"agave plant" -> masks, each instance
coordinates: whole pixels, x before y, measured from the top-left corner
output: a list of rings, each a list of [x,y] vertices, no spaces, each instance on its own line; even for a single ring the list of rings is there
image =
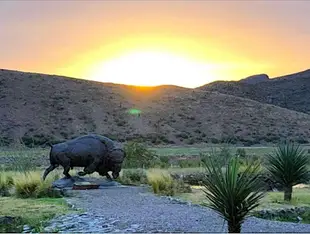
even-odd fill
[[[203,182],[204,188],[204,192],[209,202],[206,206],[210,208],[220,215],[224,219],[228,222],[228,233],[240,233],[242,224],[251,211],[256,208],[259,204],[260,199],[264,197],[265,193],[258,177],[259,164],[248,165],[243,172],[239,172],[240,164],[238,157],[232,157],[229,161],[224,172],[221,167],[215,164],[210,160],[205,166],[208,174]]]
[[[276,148],[275,153],[267,155],[267,160],[268,162],[267,169],[274,179],[284,187],[284,201],[290,201],[292,197],[293,186],[297,184],[306,182],[309,178],[309,173],[308,168],[309,158],[305,151],[301,148],[299,144],[291,143],[287,143],[289,144],[280,145]]]

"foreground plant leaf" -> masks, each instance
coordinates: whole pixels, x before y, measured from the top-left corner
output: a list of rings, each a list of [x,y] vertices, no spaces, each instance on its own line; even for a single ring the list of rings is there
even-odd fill
[[[231,233],[241,233],[241,226],[244,220],[249,214],[250,211],[256,208],[259,204],[260,199],[264,197],[265,193],[262,189],[263,187],[258,177],[258,172],[261,166],[257,163],[253,163],[247,166],[244,171],[239,173],[239,159],[234,157],[230,159],[225,171],[224,173],[221,167],[214,164],[214,162],[210,160],[206,164],[207,175],[203,184],[205,189],[203,190],[207,198],[211,202],[207,206],[217,213],[228,222],[228,231]]]

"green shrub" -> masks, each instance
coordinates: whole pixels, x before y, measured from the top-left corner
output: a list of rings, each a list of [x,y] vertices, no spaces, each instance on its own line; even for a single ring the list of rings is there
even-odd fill
[[[240,159],[239,161],[241,166],[240,170],[243,171],[243,169],[250,165],[255,165],[257,164],[262,165],[262,161],[260,157],[253,155],[247,155],[243,158],[238,158]],[[262,166],[260,166],[259,169],[259,171],[262,171]]]
[[[183,177],[183,181],[188,184],[193,185],[200,185],[205,179],[206,173],[200,172],[195,172],[193,173],[188,174],[181,176]]]
[[[160,162],[159,167],[162,168],[169,168],[170,166],[169,161],[169,157],[167,156],[160,156],[159,159]]]
[[[7,176],[3,173],[0,173],[0,196],[9,196],[10,194],[10,189],[13,187],[14,183],[13,178],[11,176]]]
[[[184,160],[180,160],[178,161],[178,165],[182,168],[187,168],[200,167],[202,164],[200,160],[190,159],[186,159]]]
[[[134,170],[129,169],[128,170],[124,170],[121,176],[120,177],[119,182],[123,183],[124,184],[147,184],[147,174],[145,170],[141,169],[132,169]]]
[[[236,151],[236,155],[240,157],[241,158],[245,158],[247,154],[246,155],[246,150],[243,148],[238,148]]]
[[[124,162],[123,164],[123,168],[149,168],[154,166],[160,162],[158,157],[155,152],[156,151],[149,150],[145,145],[141,143],[136,141],[132,141],[132,142],[127,143],[124,148],[126,153],[126,157]]]

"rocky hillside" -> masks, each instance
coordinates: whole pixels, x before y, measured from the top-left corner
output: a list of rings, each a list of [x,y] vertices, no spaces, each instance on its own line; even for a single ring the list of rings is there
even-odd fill
[[[206,85],[199,88],[199,90],[212,91],[223,93],[250,99],[265,103],[271,104],[290,109],[297,111],[306,113],[310,113],[310,69],[305,71],[289,75],[271,79],[265,79],[265,81],[259,82],[255,82],[257,79],[253,82],[253,78],[258,78],[254,76],[237,82],[214,82]]]
[[[146,88],[89,81],[63,77],[6,70],[0,70],[0,130],[2,143],[6,144],[21,140],[28,144],[33,143],[42,144],[46,141],[57,141],[71,138],[78,135],[91,132],[102,134],[121,141],[139,138],[154,144],[172,143],[179,144],[190,144],[204,142],[211,142],[215,143],[228,140],[249,145],[258,143],[277,142],[287,137],[302,142],[310,141],[310,115],[251,100],[225,94],[207,91],[203,89],[187,89],[174,86],[163,86],[151,88]],[[141,114],[130,114],[131,109],[139,109]]]

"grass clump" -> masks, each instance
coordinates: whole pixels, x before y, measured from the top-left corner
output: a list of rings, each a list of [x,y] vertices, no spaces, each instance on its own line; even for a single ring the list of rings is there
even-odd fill
[[[190,186],[186,184],[181,180],[176,180],[171,177],[171,175],[166,172],[158,170],[150,170],[148,174],[148,182],[150,186],[151,186],[154,193],[157,194],[169,196],[173,196],[179,193],[190,192],[191,190]]]
[[[8,176],[4,173],[0,173],[0,196],[10,196],[10,191],[14,184],[14,182],[13,177],[9,176]]]
[[[51,197],[58,198],[56,197],[61,197],[61,194],[55,190],[54,191],[51,187],[51,180],[42,181],[39,173],[37,172],[29,172],[25,173],[22,173],[16,176],[16,179],[14,184],[15,188],[15,195],[19,198],[36,198]]]

